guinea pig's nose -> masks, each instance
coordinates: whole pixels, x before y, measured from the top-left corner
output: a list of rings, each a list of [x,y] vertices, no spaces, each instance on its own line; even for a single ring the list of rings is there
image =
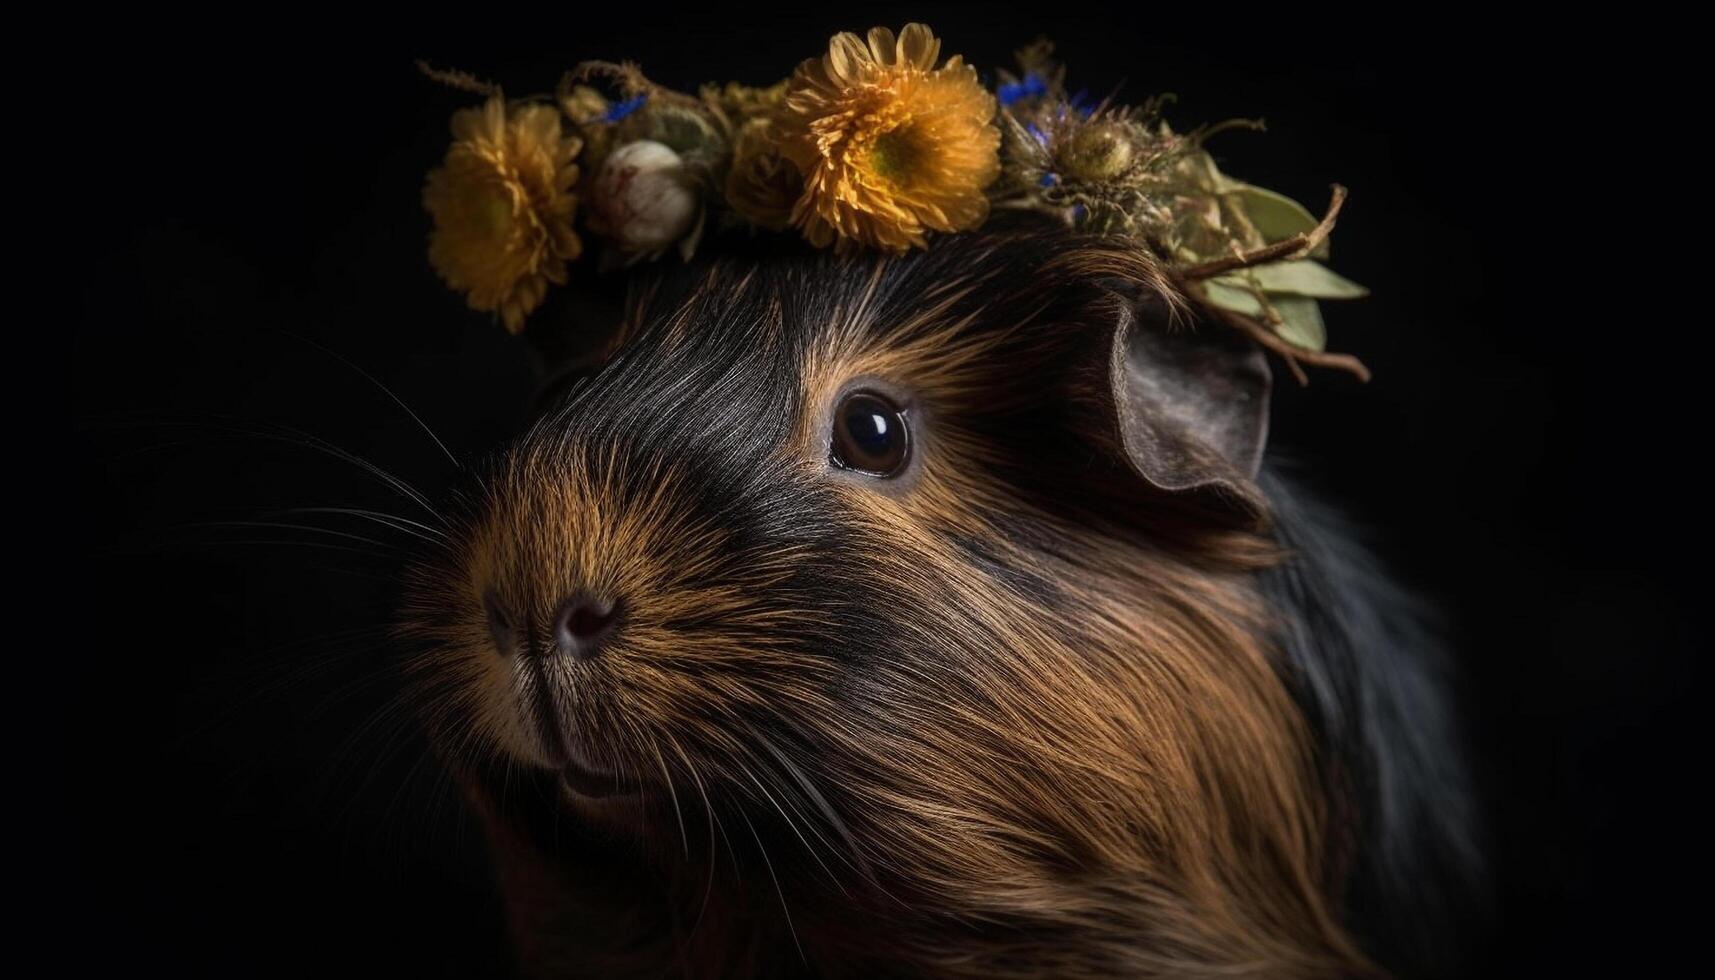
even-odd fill
[[[577,659],[589,659],[595,657],[617,631],[620,609],[618,603],[610,598],[581,593],[564,602],[555,617],[554,632],[556,649],[560,654]]]

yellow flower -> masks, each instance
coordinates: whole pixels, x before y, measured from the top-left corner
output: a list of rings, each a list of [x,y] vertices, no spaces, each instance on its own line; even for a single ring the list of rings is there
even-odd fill
[[[566,263],[577,258],[583,246],[573,228],[575,200],[570,191],[579,173],[574,161],[581,144],[576,135],[562,135],[559,112],[552,106],[532,105],[509,110],[498,96],[481,107],[461,110],[452,119],[453,142],[442,166],[428,174],[422,199],[434,222],[428,250],[431,264],[451,288],[465,293],[470,307],[482,312],[498,312],[509,332],[521,332],[527,315],[541,304],[549,284],[565,283]]]
[[[769,119],[752,118],[740,130],[736,139],[731,166],[725,184],[726,203],[738,214],[751,223],[772,231],[783,231],[789,224],[794,203],[802,194],[803,180],[795,166],[781,156]]]
[[[850,33],[835,35],[824,58],[805,61],[797,68],[779,119],[782,136],[781,153],[803,174],[805,186],[790,219],[816,245],[857,243],[894,252],[924,246],[926,230],[961,231],[979,226],[989,213],[985,188],[999,175],[999,132],[994,123],[995,99],[981,87],[974,70],[955,55],[937,70],[940,42],[925,25],[909,24],[896,37],[885,27],[870,30],[867,43]]]

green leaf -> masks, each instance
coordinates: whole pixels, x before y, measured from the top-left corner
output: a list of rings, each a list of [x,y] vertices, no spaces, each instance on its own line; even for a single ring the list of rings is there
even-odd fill
[[[1202,283],[1206,299],[1212,304],[1237,312],[1258,317],[1262,312],[1262,305],[1252,290],[1232,277],[1222,277]]]
[[[1266,297],[1268,305],[1279,318],[1280,323],[1274,327],[1276,333],[1293,345],[1315,351],[1324,350],[1326,342],[1326,330],[1317,302],[1314,298],[1284,294],[1271,294]],[[1263,303],[1252,289],[1228,276],[1202,283],[1205,297],[1211,304],[1262,320],[1268,320]]]
[[[1366,288],[1335,273],[1319,263],[1308,259],[1265,264],[1218,278],[1243,289],[1247,280],[1256,284],[1264,292],[1271,295],[1282,294],[1323,299],[1356,299],[1369,295]]]
[[[1308,233],[1318,225],[1320,219],[1299,203],[1281,194],[1256,186],[1232,180],[1223,176],[1220,183],[1222,193],[1237,197],[1240,206],[1258,232],[1270,243],[1287,239],[1295,235]],[[1312,253],[1315,257],[1325,259],[1329,256],[1329,243],[1325,239]]]
[[[1291,344],[1314,351],[1322,351],[1326,344],[1326,330],[1318,305],[1313,298],[1295,296],[1270,297],[1270,303],[1279,315],[1282,322],[1276,326],[1276,333]]]
[[[1300,204],[1280,194],[1257,186],[1231,181],[1229,192],[1238,195],[1248,217],[1269,242],[1279,241],[1295,235],[1310,232],[1318,223],[1318,219]]]

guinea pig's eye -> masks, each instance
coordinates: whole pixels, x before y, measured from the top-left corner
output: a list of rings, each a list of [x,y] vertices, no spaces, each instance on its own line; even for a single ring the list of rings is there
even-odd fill
[[[845,395],[836,408],[833,420],[830,459],[836,466],[876,476],[893,476],[903,469],[909,457],[910,440],[905,413],[882,396],[868,391],[858,391]]]

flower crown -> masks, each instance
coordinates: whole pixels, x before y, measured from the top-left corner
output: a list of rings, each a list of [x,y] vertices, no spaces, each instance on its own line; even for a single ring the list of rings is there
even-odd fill
[[[583,252],[586,234],[602,240],[602,266],[626,266],[674,250],[688,260],[712,228],[794,232],[816,247],[893,252],[929,247],[931,234],[978,230],[996,209],[1036,211],[1091,233],[1122,236],[1149,249],[1189,300],[1283,358],[1302,383],[1302,363],[1341,368],[1368,379],[1364,365],[1348,355],[1328,353],[1317,300],[1360,298],[1367,291],[1320,264],[1346,191],[1337,185],[1322,218],[1283,196],[1220,173],[1203,144],[1216,132],[1262,125],[1239,119],[1176,134],[1160,116],[1167,97],[1128,107],[1068,92],[1047,40],[1018,51],[1018,73],[999,71],[993,92],[958,55],[941,60],[939,38],[915,22],[896,34],[885,28],[834,35],[824,56],[803,61],[790,78],[767,87],[706,84],[693,97],[652,83],[632,63],[586,62],[565,75],[554,94],[507,100],[496,86],[463,73],[420,68],[435,80],[488,97],[483,105],[455,112],[447,158],[427,178],[423,199],[433,222],[428,254],[435,271],[475,309],[495,314],[515,334]]]

